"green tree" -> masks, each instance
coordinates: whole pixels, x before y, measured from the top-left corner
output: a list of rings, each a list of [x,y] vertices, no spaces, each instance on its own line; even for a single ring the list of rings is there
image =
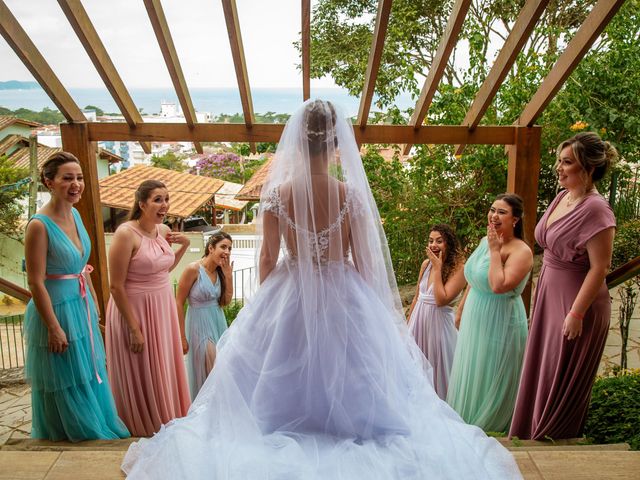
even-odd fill
[[[84,110],[91,110],[95,111],[97,116],[102,116],[104,115],[104,111],[100,108],[96,106],[92,105],[88,105],[84,107]]]
[[[181,172],[186,170],[187,168],[183,161],[183,157],[176,155],[174,152],[170,151],[161,156],[153,155],[150,160],[152,166],[155,167],[178,171]]]
[[[28,179],[29,175],[28,169],[24,169],[16,168],[11,161],[10,162],[4,154],[0,158],[0,233],[13,238],[19,238],[19,224],[20,218],[23,212],[23,208],[17,201],[28,197],[28,191],[29,183],[19,183],[21,180]]]
[[[384,222],[399,282],[413,280],[421,259],[429,225],[437,221],[452,223],[468,248],[473,248],[484,232],[486,211],[491,199],[506,188],[506,157],[501,146],[468,146],[461,158],[455,158],[451,147],[422,145],[415,148],[415,155],[402,167],[381,166],[380,159],[374,162],[365,156],[365,163]],[[640,80],[639,19],[640,0],[629,0],[614,18],[597,43],[537,121],[543,128],[539,210],[543,211],[556,193],[557,181],[553,169],[556,145],[582,128],[592,129],[614,142],[627,162],[637,163],[640,140],[638,125]],[[393,4],[376,89],[378,111],[370,114],[370,123],[406,123],[412,110],[401,112],[394,105],[395,96],[407,91],[417,98],[443,33],[453,2],[444,0],[396,0]],[[473,0],[458,41],[424,123],[452,125],[460,124],[491,66],[496,43],[506,39],[525,0]],[[378,2],[374,0],[319,0],[313,10],[311,75],[317,79],[328,74],[338,84],[359,97],[362,91]],[[513,124],[596,1],[551,0],[511,71],[482,120],[483,124]],[[600,188],[605,192],[609,185],[605,179]]]

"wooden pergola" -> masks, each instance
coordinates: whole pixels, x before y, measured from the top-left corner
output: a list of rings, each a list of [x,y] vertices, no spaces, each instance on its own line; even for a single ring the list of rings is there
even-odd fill
[[[0,32],[68,121],[61,125],[63,148],[72,153],[80,160],[85,177],[86,187],[79,209],[93,245],[90,261],[95,267],[94,283],[103,312],[109,294],[105,243],[101,213],[94,143],[100,141],[138,141],[148,154],[151,142],[189,141],[201,152],[201,142],[248,142],[253,146],[257,142],[277,142],[284,128],[282,124],[256,124],[238,14],[235,0],[221,0],[244,114],[244,124],[202,124],[197,122],[193,105],[167,21],[160,0],[143,0],[187,123],[144,123],[119,74],[80,0],[58,0],[59,4],[125,119],[123,123],[104,123],[88,122],[78,106],[5,4],[0,0]],[[413,144],[453,144],[459,154],[467,144],[505,145],[508,153],[507,190],[521,195],[525,200],[526,216],[535,219],[540,162],[541,128],[535,122],[625,0],[599,0],[558,59],[514,124],[509,126],[481,126],[480,122],[550,0],[527,0],[484,82],[478,92],[461,126],[422,125],[425,119],[463,25],[471,0],[455,0],[446,28],[427,76],[413,115],[406,126],[367,124],[393,0],[379,0],[377,17],[355,129],[357,143],[403,144],[406,153]],[[310,0],[301,0],[301,52],[303,100],[310,98]],[[527,222],[527,237],[533,239],[534,222]]]

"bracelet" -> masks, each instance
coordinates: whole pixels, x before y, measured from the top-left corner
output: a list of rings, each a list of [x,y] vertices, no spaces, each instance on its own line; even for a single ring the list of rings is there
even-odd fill
[[[572,316],[577,319],[579,320],[583,320],[584,319],[584,315],[573,311],[574,310],[570,310],[568,314],[568,315]]]

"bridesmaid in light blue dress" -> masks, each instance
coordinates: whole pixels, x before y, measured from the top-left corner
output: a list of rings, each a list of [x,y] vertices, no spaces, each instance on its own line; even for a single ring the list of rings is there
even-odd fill
[[[89,273],[94,269],[87,262],[91,248],[90,241],[79,214],[73,205],[79,201],[84,187],[82,172],[77,159],[69,153],[61,152],[50,158],[42,167],[42,183],[51,191],[51,201],[30,219],[25,238],[25,253],[29,286],[33,297],[27,306],[25,317],[26,357],[25,374],[32,388],[32,438],[78,441],[93,439],[114,439],[129,437],[129,432],[117,414],[107,376],[103,343],[98,324],[98,315]]]
[[[450,377],[447,401],[467,423],[478,426],[486,431],[499,432],[507,431],[513,413],[518,387],[527,335],[527,322],[526,313],[521,295],[526,285],[533,262],[531,249],[522,239],[522,223],[523,205],[519,196],[512,194],[499,195],[492,204],[488,217],[487,235],[465,263],[464,271],[468,286],[461,304],[458,308],[462,310],[459,334]]]
[[[207,244],[204,257],[200,261],[189,264],[183,273],[178,284],[176,299],[182,337],[183,351],[187,356],[187,367],[191,398],[195,399],[201,387],[214,365],[216,356],[216,344],[228,326],[222,308],[230,303],[233,294],[232,273],[233,264],[229,259],[232,246],[232,239],[226,232],[220,232],[211,236]],[[189,300],[185,321],[184,306],[185,300]]]

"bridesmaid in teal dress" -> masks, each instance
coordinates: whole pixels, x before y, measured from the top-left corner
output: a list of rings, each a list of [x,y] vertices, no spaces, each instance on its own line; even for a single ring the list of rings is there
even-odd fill
[[[210,237],[205,248],[205,254],[200,261],[189,264],[185,269],[179,281],[176,297],[183,347],[183,353],[187,354],[187,367],[191,398],[195,398],[214,365],[216,356],[216,346],[221,336],[227,328],[225,316],[221,307],[230,304],[233,294],[232,271],[233,263],[229,261],[232,245],[232,237],[225,232],[218,232]],[[188,298],[188,306],[185,322],[184,303]]]
[[[527,282],[533,261],[531,248],[523,241],[522,224],[523,206],[521,197],[513,194],[502,194],[497,196],[489,211],[487,234],[465,264],[464,271],[468,285],[457,313],[456,321],[460,329],[451,372],[447,401],[467,423],[478,426],[486,431],[502,432],[507,430],[512,416],[517,393],[527,335],[527,318],[521,295]]]
[[[51,157],[42,167],[41,180],[51,193],[51,199],[29,222],[25,238],[25,253],[29,286],[33,297],[27,306],[25,317],[26,357],[25,374],[31,385],[32,397],[32,438],[78,441],[93,439],[113,439],[129,437],[129,432],[117,415],[106,373],[104,348],[99,328],[95,297],[89,274],[93,269],[87,262],[91,248],[90,241],[79,214],[73,206],[79,201],[84,188],[82,172],[78,160],[70,153],[62,152]]]

